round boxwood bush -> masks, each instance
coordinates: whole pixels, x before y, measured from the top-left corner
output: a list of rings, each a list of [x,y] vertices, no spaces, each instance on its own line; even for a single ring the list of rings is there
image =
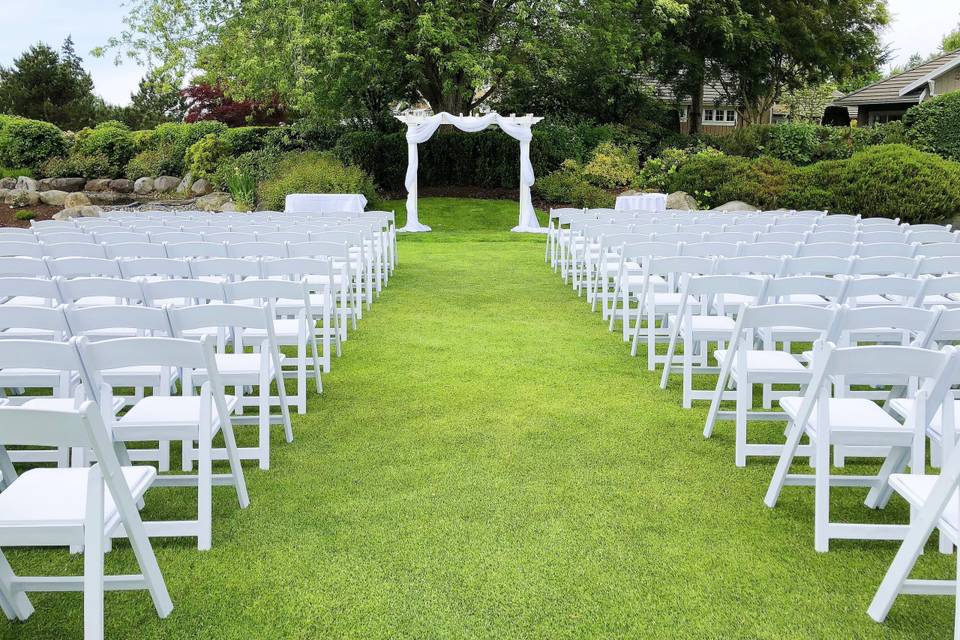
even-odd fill
[[[11,116],[0,115],[0,165],[11,167],[27,167],[37,171],[45,161],[52,157],[65,155],[68,147],[66,139],[62,131],[54,125],[46,122]]]
[[[109,172],[100,177],[110,176],[115,177],[122,175],[127,164],[136,153],[136,143],[130,129],[121,123],[114,121],[108,121],[98,124],[94,129],[86,128],[77,133],[71,155],[81,163],[84,157],[101,156],[107,158],[109,165]]]
[[[227,148],[218,135],[214,134],[208,134],[189,147],[184,158],[186,170],[196,179],[209,179],[213,177],[227,152]]]
[[[359,167],[344,164],[330,153],[311,152],[295,153],[286,154],[278,163],[272,173],[272,177],[263,182],[258,189],[260,205],[269,210],[283,210],[286,196],[295,193],[359,193],[365,195],[369,202],[376,202],[377,196],[372,179]]]
[[[960,161],[960,90],[936,97],[911,108],[904,114],[903,121],[909,141],[920,150],[938,154],[947,158]]]

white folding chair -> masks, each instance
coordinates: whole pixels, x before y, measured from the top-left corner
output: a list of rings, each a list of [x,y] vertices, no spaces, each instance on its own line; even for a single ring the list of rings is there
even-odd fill
[[[157,521],[145,523],[150,537],[196,537],[199,550],[209,550],[212,542],[212,488],[215,483],[233,485],[241,508],[247,508],[249,501],[231,419],[239,401],[234,397],[225,395],[218,371],[212,339],[204,335],[199,341],[157,337],[128,338],[95,342],[80,337],[77,342],[83,365],[84,387],[95,392],[100,405],[112,406],[114,390],[103,378],[104,372],[129,367],[153,366],[182,370],[181,396],[146,396],[109,426],[116,443],[123,445],[128,442],[180,440],[197,443],[198,475],[159,475],[155,486],[196,486],[198,493],[197,519],[188,521]],[[218,432],[223,434],[230,474],[213,474],[213,441]],[[198,396],[194,396],[194,370],[202,371],[205,379]]]
[[[66,546],[83,549],[83,575],[78,577],[17,576],[5,556],[0,552],[0,594],[7,618],[26,621],[34,611],[27,594],[32,591],[83,591],[83,640],[101,640],[104,636],[104,592],[108,590],[148,590],[159,617],[166,618],[174,607],[136,505],[155,480],[155,471],[149,466],[121,466],[114,452],[107,430],[94,403],[85,402],[76,410],[48,410],[0,407],[0,442],[7,444],[90,448],[98,463],[91,467],[56,469],[33,469],[24,473],[0,494],[0,547]],[[137,575],[105,576],[104,561],[107,540],[113,537],[126,537],[132,548],[140,571]]]
[[[870,508],[880,506],[889,490],[889,478],[909,461],[914,473],[922,473],[925,462],[925,441],[929,420],[943,402],[960,360],[952,346],[940,351],[900,346],[873,346],[837,348],[830,342],[823,344],[814,357],[811,381],[803,397],[788,397],[780,400],[781,406],[790,418],[788,436],[765,498],[767,507],[775,507],[784,485],[813,485],[815,489],[814,545],[817,552],[828,552],[831,539],[903,539],[908,526],[895,524],[834,523],[829,518],[831,487],[863,486],[871,488],[865,504]],[[915,412],[904,425],[869,399],[831,397],[831,380],[838,376],[853,380],[862,378],[865,374],[918,379],[922,386],[915,396]],[[830,448],[837,445],[887,447],[889,452],[877,475],[866,476],[831,475]],[[801,440],[805,435],[810,441],[815,475],[789,474]]]

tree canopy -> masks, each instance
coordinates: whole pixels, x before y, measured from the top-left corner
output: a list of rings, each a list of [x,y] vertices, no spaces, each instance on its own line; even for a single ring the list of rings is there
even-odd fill
[[[68,37],[59,52],[42,43],[33,46],[16,59],[10,68],[0,67],[0,112],[50,122],[62,128],[75,130],[94,124],[103,108],[103,101],[93,94],[93,82],[90,76],[82,67],[82,60],[76,53],[72,39]]]

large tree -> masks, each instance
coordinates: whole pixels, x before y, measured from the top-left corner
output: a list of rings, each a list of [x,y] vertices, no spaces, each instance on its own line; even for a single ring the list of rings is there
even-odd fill
[[[552,73],[557,66],[571,64],[565,53],[573,35],[587,33],[590,20],[606,17],[608,10],[626,18],[633,9],[652,16],[651,7],[676,8],[676,0],[357,0],[292,0],[282,3],[258,0],[135,0],[126,32],[108,44],[138,57],[148,58],[166,69],[185,71],[196,69],[219,81],[234,99],[278,97],[301,114],[318,114],[340,119],[359,114],[367,121],[388,118],[391,105],[423,101],[436,111],[467,112],[488,102],[505,88],[521,86],[537,73]],[[608,20],[608,48],[577,59],[584,62],[627,59],[622,53],[632,48],[641,50],[628,19],[618,24]],[[628,75],[613,76],[604,72],[605,81],[620,81]]]
[[[10,68],[0,67],[0,112],[51,122],[62,128],[75,130],[94,124],[104,107],[103,101],[93,94],[93,82],[89,74],[83,69],[81,58],[76,54],[72,39],[68,37],[59,52],[42,43],[33,46],[15,60]]]
[[[842,81],[875,70],[887,56],[877,33],[889,20],[885,0],[738,0],[741,9],[733,28],[733,38],[723,52],[712,61],[728,99],[737,106],[743,123],[757,123],[787,91],[827,80]]]
[[[178,122],[183,120],[186,110],[185,100],[175,83],[161,74],[154,72],[149,72],[139,83],[136,93],[131,94],[131,102],[129,106],[122,108],[120,119],[133,129],[151,129],[162,123],[169,122]]]

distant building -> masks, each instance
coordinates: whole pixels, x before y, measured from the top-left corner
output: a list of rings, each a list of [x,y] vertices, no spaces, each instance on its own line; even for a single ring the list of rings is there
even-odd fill
[[[836,104],[857,110],[856,119],[860,125],[869,125],[901,119],[903,115],[909,108],[935,96],[960,90],[960,50],[940,56],[909,70],[864,87],[837,100]]]

